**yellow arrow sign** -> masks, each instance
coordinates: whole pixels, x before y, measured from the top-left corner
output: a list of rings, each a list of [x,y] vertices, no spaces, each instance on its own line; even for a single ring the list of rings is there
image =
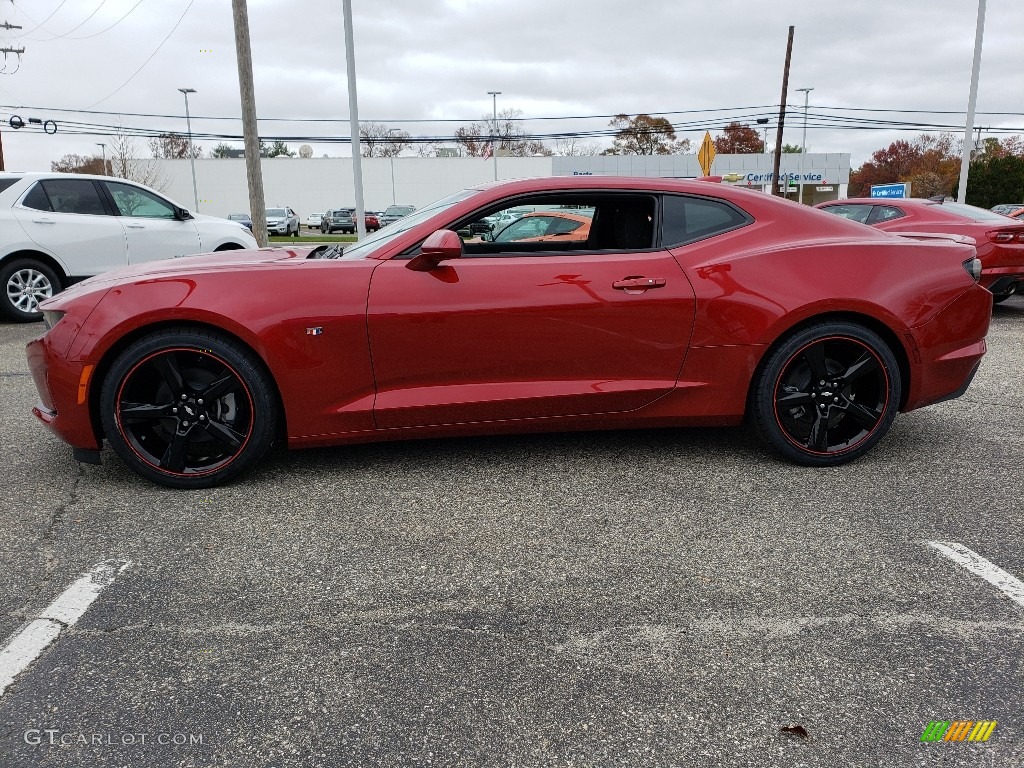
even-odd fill
[[[699,163],[705,176],[710,175],[711,167],[716,154],[715,148],[709,132],[707,130],[705,136],[697,155]]]

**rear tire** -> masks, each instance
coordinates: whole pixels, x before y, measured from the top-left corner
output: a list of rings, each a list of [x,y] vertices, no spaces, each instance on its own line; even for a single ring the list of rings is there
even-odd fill
[[[62,288],[58,275],[49,267],[36,259],[28,258],[20,258],[9,261],[0,268],[0,283],[3,287],[0,309],[5,317],[16,322],[36,322],[42,320],[42,311],[37,307],[40,303],[60,292]]]
[[[168,487],[194,489],[219,485],[255,465],[271,444],[279,418],[276,391],[259,358],[239,342],[210,331],[180,328],[157,332],[136,341],[117,357],[103,383],[100,395],[100,408],[103,430],[113,449],[132,470],[149,480]]]
[[[897,415],[901,391],[901,375],[897,361],[885,341],[871,330],[851,322],[823,322],[801,330],[779,343],[767,356],[751,391],[750,413],[753,425],[761,441],[774,452],[795,463],[811,466],[833,466],[859,458],[886,435]]]

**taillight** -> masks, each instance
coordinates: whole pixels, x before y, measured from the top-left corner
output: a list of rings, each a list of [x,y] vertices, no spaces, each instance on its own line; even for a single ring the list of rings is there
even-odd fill
[[[1024,243],[1024,230],[1012,229],[1014,230],[994,230],[987,233],[988,238],[993,242],[998,243],[1008,243],[1017,242]]]
[[[963,262],[963,266],[968,273],[972,276],[975,282],[979,282],[982,272],[982,265],[981,260],[975,257],[967,260]]]

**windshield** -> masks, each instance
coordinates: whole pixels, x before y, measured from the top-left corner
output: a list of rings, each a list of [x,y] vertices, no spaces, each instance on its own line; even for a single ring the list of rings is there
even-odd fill
[[[266,216],[271,217],[282,217],[286,215],[285,209],[280,208],[271,208],[266,210]]]
[[[384,215],[394,215],[405,216],[412,213],[415,209],[410,206],[400,206],[394,205],[387,208]]]
[[[970,205],[956,202],[945,202],[941,204],[941,208],[950,212],[978,222],[995,222],[1006,224],[1007,217],[997,213]]]
[[[345,250],[342,259],[363,259],[404,233],[435,215],[474,195],[478,194],[478,190],[472,189],[466,189],[439,200],[411,214],[404,217],[371,235]]]

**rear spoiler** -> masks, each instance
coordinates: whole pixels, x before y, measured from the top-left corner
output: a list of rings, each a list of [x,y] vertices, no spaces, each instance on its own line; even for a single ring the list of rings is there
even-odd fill
[[[901,237],[919,240],[943,240],[958,243],[958,244],[975,246],[977,244],[974,238],[968,236],[955,234],[932,232],[901,232],[890,232]]]

